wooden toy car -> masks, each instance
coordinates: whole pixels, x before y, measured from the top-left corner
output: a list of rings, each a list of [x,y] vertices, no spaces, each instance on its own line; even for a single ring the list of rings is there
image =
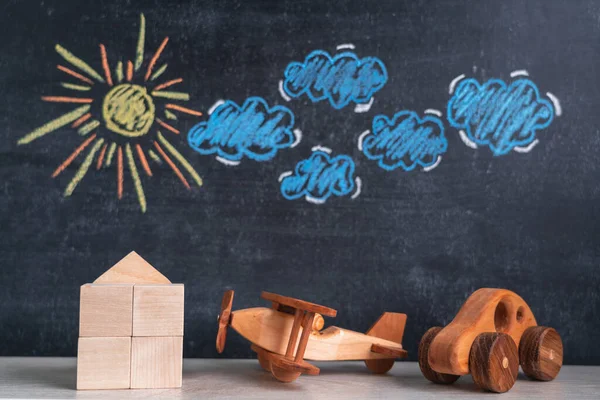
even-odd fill
[[[560,336],[553,328],[538,326],[531,310],[522,298],[510,290],[484,288],[476,291],[466,301],[452,322],[444,328],[436,327],[430,328],[424,335],[419,346],[419,365],[424,376],[433,383],[450,384],[454,382],[462,375],[471,374],[476,385],[486,390],[501,393],[510,390],[516,381],[520,363],[525,374],[532,379],[547,381],[554,379],[561,369],[563,358],[563,348]]]
[[[396,358],[405,358],[408,354],[401,346],[406,320],[406,314],[385,312],[366,334],[356,332],[332,326],[322,330],[324,323],[324,316],[335,317],[338,312],[334,309],[292,298],[266,292],[261,293],[262,298],[273,303],[271,308],[260,307],[231,311],[234,291],[227,291],[223,297],[219,319],[219,327],[216,342],[217,351],[221,353],[224,349],[228,327],[230,326],[252,343],[251,349],[256,352],[261,367],[272,374],[280,382],[292,382],[302,374],[319,375],[320,369],[304,360],[364,360],[369,370],[376,373],[385,373],[391,369]]]

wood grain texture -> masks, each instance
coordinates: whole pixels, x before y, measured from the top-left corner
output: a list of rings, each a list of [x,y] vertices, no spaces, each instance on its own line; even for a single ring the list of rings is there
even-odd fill
[[[305,361],[298,362],[289,358],[289,357],[270,352],[253,344],[250,348],[256,352],[258,357],[261,368],[266,371],[271,373],[274,378],[283,383],[289,383],[294,381],[303,373],[310,375],[318,375],[320,371],[319,368]]]
[[[307,373],[318,374],[318,368],[304,361],[303,358],[312,329],[315,314],[311,312],[306,312],[300,309],[295,309],[292,327],[285,354],[283,355],[272,353],[260,347],[255,345],[254,349],[263,361],[259,360],[261,366],[265,364],[264,359],[266,358],[272,374],[277,380],[287,383],[291,382],[298,378],[302,373]],[[296,348],[296,343],[299,337],[299,341]],[[302,332],[300,334],[300,328],[302,328]]]
[[[231,312],[234,295],[234,290],[229,290],[224,293],[221,304],[220,312],[218,318],[218,330],[216,340],[216,348],[218,353],[222,353],[224,350],[226,342],[228,326],[229,326],[231,318]]]
[[[78,345],[77,372],[77,389],[128,389],[130,386],[130,377],[131,337],[86,337],[84,338],[79,338]]]
[[[366,334],[369,336],[377,337],[391,341],[401,345],[407,318],[406,314],[385,312],[371,327]],[[371,349],[373,352],[394,357],[390,359],[372,360],[365,360],[366,367],[374,373],[381,374],[388,372],[394,365],[394,358],[403,358],[407,356],[407,352],[403,349],[391,348],[374,344]]]
[[[552,328],[538,326],[527,329],[522,336],[519,348],[519,358],[520,364],[525,374],[532,379],[543,381],[549,381],[555,379],[561,369],[563,360],[563,347],[561,338],[557,331]]]
[[[402,346],[398,343],[333,326],[320,331],[314,331],[309,335],[304,359],[313,360],[357,360],[389,358],[389,356],[373,353],[370,348],[374,343],[401,350]],[[248,340],[269,351],[281,355],[286,354],[288,340],[291,334],[294,319],[293,315],[276,311],[269,308],[259,307],[232,311],[231,327]]]
[[[379,338],[388,340],[401,345],[408,315],[400,313],[384,312],[365,334],[370,336],[374,336]]]
[[[384,374],[391,370],[395,363],[395,358],[386,358],[378,359],[364,360],[365,365],[372,373],[379,374]],[[385,353],[375,352],[374,353],[384,354]]]
[[[157,388],[177,388],[182,386],[183,337],[135,337],[132,339],[131,360],[131,389]]]
[[[290,383],[294,381],[301,375],[301,371],[294,371],[287,368],[283,368],[275,364],[271,364],[271,373],[274,378],[278,381],[284,383]]]
[[[134,250],[95,280],[94,283],[128,283],[151,284],[167,284],[171,283],[169,280],[138,254]]]
[[[184,284],[169,284],[167,285],[134,285],[133,308],[133,336],[183,336],[184,320]]]
[[[473,343],[470,353],[469,365],[471,374],[476,385],[482,389],[498,393],[503,393],[511,389],[515,383],[517,378],[519,367],[518,351],[515,342],[509,334],[493,332],[495,333],[485,333],[478,335]]]
[[[261,294],[261,298],[272,302],[277,304],[291,307],[296,309],[300,309],[309,312],[322,314],[323,316],[334,317],[337,315],[337,311],[334,309],[313,303],[302,300],[297,299],[263,291]]]
[[[407,351],[402,349],[394,348],[379,344],[373,344],[371,348],[372,352],[384,355],[393,358],[406,358],[408,355]]]
[[[285,356],[289,357],[293,357],[296,351],[297,346],[297,342],[300,332],[301,327],[304,329],[303,319],[305,315],[304,316],[304,311],[300,310],[301,309],[296,309],[294,315],[294,319],[291,330],[288,343],[285,354]]]
[[[255,352],[257,354],[257,358],[262,369],[268,372],[271,372],[271,366],[268,355],[265,354],[266,350],[265,350],[254,344],[251,344],[251,350]]]
[[[80,293],[79,336],[84,337],[105,337],[132,336],[133,312],[133,285],[129,284],[86,284],[81,286]]]
[[[298,361],[289,359],[284,356],[278,355],[279,354],[270,353],[269,360],[270,360],[272,371],[275,367],[293,372],[298,372],[302,374],[315,375],[319,375],[320,369],[312,364],[307,362],[303,360]]]
[[[93,391],[79,392],[75,390],[76,360],[72,357],[0,357],[0,393],[2,398],[55,399],[98,399],[117,398],[121,400],[134,399],[209,399],[213,400],[250,399],[256,400],[309,399],[377,400],[386,399],[419,400],[463,400],[467,399],[536,400],[585,399],[596,400],[600,391],[600,366],[564,366],[556,380],[542,384],[521,377],[512,390],[497,397],[474,390],[471,376],[463,377],[452,387],[434,386],[422,377],[416,362],[398,362],[388,375],[374,375],[366,372],[362,362],[344,361],[333,363],[319,363],[320,375],[307,377],[296,385],[286,386],[272,379],[258,367],[256,360],[246,359],[204,359],[188,358],[184,359],[182,387],[177,389],[148,390]]]
[[[437,372],[455,375],[464,375],[469,373],[469,355],[473,342],[478,335],[485,332],[499,332],[509,334],[514,342],[518,344],[523,333],[527,328],[537,325],[534,315],[523,299],[515,293],[504,289],[494,289],[484,288],[476,291],[468,298],[452,322],[437,334],[430,345],[428,363]]]
[[[434,383],[443,384],[452,384],[461,377],[456,375],[440,373],[433,370],[429,364],[429,352],[431,343],[437,335],[442,329],[442,327],[432,327],[423,335],[418,348],[418,363],[423,376],[428,380]]]
[[[314,331],[319,331],[323,329],[325,324],[325,322],[324,317],[320,314],[315,312],[313,320],[312,329]]]
[[[257,358],[262,369],[268,372],[272,371],[271,370],[271,365],[269,360],[264,355],[258,354],[257,353]]]
[[[300,339],[295,353],[294,360],[297,363],[301,363],[303,359],[305,353],[309,338],[311,336],[314,317],[314,312],[307,312],[304,319],[302,323],[302,331],[300,335]],[[292,336],[293,334],[294,325],[292,328]]]

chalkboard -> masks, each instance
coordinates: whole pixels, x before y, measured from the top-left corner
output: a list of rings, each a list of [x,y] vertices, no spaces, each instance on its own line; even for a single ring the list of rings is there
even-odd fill
[[[419,339],[428,327],[449,323],[469,294],[479,287],[502,287],[516,291],[528,302],[540,323],[557,328],[564,340],[566,364],[600,364],[600,223],[600,134],[600,78],[600,3],[593,1],[274,1],[106,1],[98,2],[5,0],[0,17],[4,40],[0,44],[1,131],[0,355],[75,356],[77,343],[79,286],[95,278],[134,249],[172,281],[186,284],[184,353],[186,357],[214,357],[218,307],[224,290],[235,288],[234,309],[263,305],[261,289],[337,308],[339,316],[326,323],[365,332],[384,310],[408,313],[404,346],[415,361]],[[223,357],[252,357],[248,342],[231,332]]]

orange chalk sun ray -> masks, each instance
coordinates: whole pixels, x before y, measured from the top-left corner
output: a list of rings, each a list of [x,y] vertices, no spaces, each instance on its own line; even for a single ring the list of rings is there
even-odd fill
[[[155,54],[151,60],[147,70],[147,72],[145,76],[145,81],[148,81],[152,73],[152,71],[161,54],[165,48],[170,38],[166,37],[165,38],[157,50]]]
[[[57,65],[57,69],[58,69],[82,81],[91,85],[95,84],[94,83],[93,81],[82,75],[68,68],[61,65]]]
[[[154,90],[157,91],[167,88],[176,84],[183,82],[183,79],[181,78],[177,78],[179,79],[176,79],[166,82],[155,87]]]
[[[98,158],[96,168],[98,171],[102,166],[103,162],[108,145],[109,144],[104,144],[104,145]]]
[[[96,134],[93,134],[72,152],[72,154],[62,163],[56,169],[51,176],[54,178],[56,177],[69,166],[72,162],[90,143],[96,139]]]
[[[130,61],[128,61],[127,66],[127,74],[126,78],[128,82],[131,82],[133,78],[133,63]]]
[[[154,145],[157,150],[166,162],[171,168],[187,189],[191,189],[190,185],[181,172],[174,163],[168,156],[157,142],[154,142]]]
[[[160,119],[158,118],[156,118],[156,122],[164,128],[178,135],[180,134],[180,131],[166,123]]]
[[[102,44],[100,44],[100,48],[102,61],[103,68],[104,70],[107,83],[109,86],[113,86],[112,76],[111,73],[108,61],[107,52],[105,46]]]
[[[136,144],[136,150],[141,163],[147,175],[151,177],[152,176],[152,172],[150,168],[149,164],[142,148],[139,144]]]
[[[72,125],[73,128],[77,128],[89,119],[90,119],[92,115],[91,113],[88,113],[83,116],[75,121]]]
[[[165,108],[168,109],[179,111],[185,113],[196,116],[201,116],[204,114],[201,112],[197,111],[184,107],[174,104],[166,104]]]

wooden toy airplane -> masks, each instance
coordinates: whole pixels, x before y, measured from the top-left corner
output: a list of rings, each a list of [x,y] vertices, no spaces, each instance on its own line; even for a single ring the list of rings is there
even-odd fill
[[[324,324],[323,316],[335,317],[338,312],[334,309],[292,298],[266,292],[262,292],[261,297],[273,303],[271,308],[260,307],[231,311],[234,291],[230,290],[225,293],[222,301],[216,345],[217,350],[220,354],[224,349],[228,327],[230,326],[252,343],[251,349],[256,352],[261,367],[272,374],[280,382],[292,382],[302,374],[319,375],[320,369],[304,360],[305,359],[318,361],[345,360],[364,360],[368,369],[376,373],[385,373],[391,369],[396,358],[405,358],[408,354],[401,346],[406,320],[406,314],[392,313],[385,312],[366,334],[356,332],[332,326],[322,331]]]
[[[501,393],[510,390],[516,381],[520,363],[525,374],[532,379],[547,381],[554,379],[561,369],[563,357],[563,348],[560,336],[553,328],[538,326],[532,311],[522,298],[509,290],[484,288],[476,291],[468,298],[452,322],[444,328],[438,327],[430,328],[424,335],[419,346],[419,365],[424,376],[433,383],[450,384],[454,382],[462,375],[471,374],[476,385],[486,390]]]

